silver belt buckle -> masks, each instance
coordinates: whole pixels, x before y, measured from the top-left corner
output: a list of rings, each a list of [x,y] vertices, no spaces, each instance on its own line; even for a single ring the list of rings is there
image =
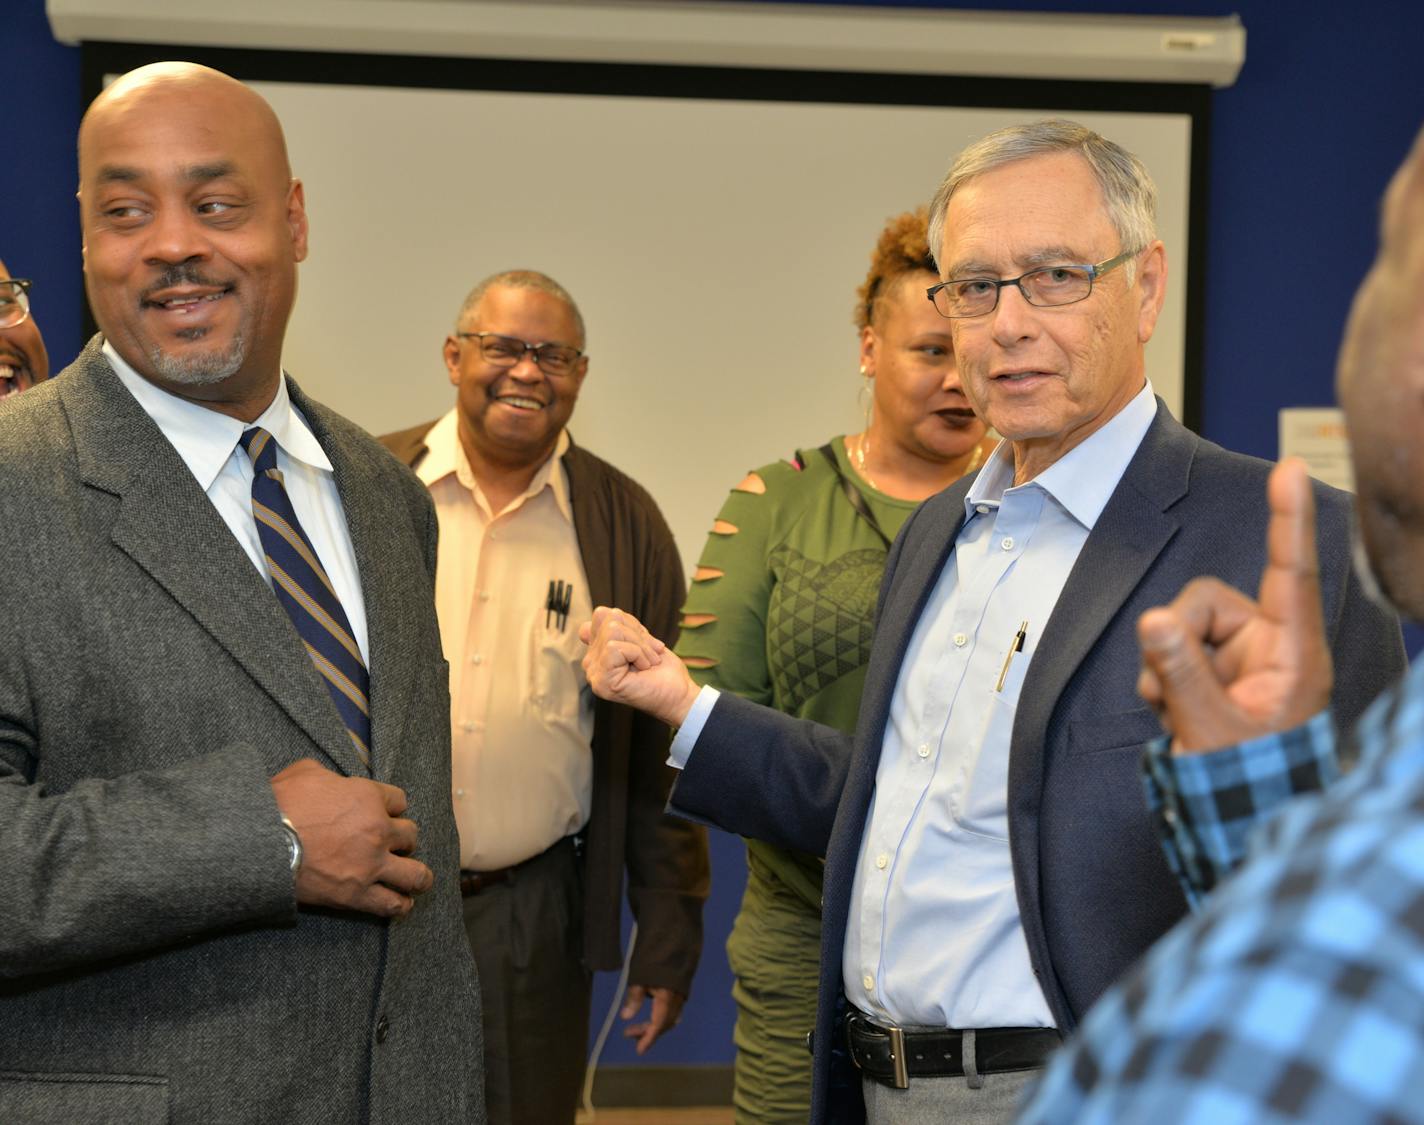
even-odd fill
[[[891,1058],[893,1070],[893,1083],[895,1089],[908,1089],[908,1075],[905,1048],[904,1032],[899,1026],[892,1026],[885,1029],[889,1037]]]

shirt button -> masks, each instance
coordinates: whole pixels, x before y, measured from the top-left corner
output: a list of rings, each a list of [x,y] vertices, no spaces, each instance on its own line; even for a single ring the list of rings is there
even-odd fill
[[[987,514],[990,510],[987,505],[980,504],[975,507],[978,514]]]
[[[455,796],[458,798],[463,798],[465,795],[465,791],[462,787],[455,790]]]
[[[878,869],[884,869],[887,867],[889,858],[887,854],[882,853],[877,857],[875,862]]]
[[[389,1021],[387,1017],[383,1015],[378,1020],[376,1027],[376,1041],[379,1043],[384,1043],[388,1036],[390,1027]]]
[[[487,591],[480,591],[479,596],[479,600],[482,602],[489,602],[491,594]]]
[[[1002,541],[1001,546],[1003,550],[1007,551],[1013,549],[1015,541],[1012,537],[1005,537]]]
[[[920,758],[927,758],[930,753],[930,746],[927,744],[921,744],[917,749],[917,753]]]
[[[953,637],[953,642],[956,647],[963,648],[967,643],[967,636],[963,633],[956,633]]]
[[[873,991],[875,982],[873,976],[869,974],[865,974],[862,979],[862,985],[867,992]]]
[[[483,660],[482,654],[477,653],[471,656],[471,663],[474,665],[478,665],[482,664]]]
[[[472,721],[464,721],[460,724],[463,732],[472,733],[476,728],[476,724]]]

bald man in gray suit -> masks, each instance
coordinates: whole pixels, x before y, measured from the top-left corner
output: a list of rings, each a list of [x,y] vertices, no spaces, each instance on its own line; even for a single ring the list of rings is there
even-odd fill
[[[0,587],[0,1076],[0,1122],[482,1122],[478,993],[456,892],[456,837],[450,803],[447,675],[431,598],[437,526],[424,487],[359,429],[309,399],[280,370],[280,350],[308,232],[301,183],[291,178],[280,128],[269,106],[240,83],[205,68],[161,63],[120,78],[88,110],[79,139],[87,291],[101,332],[62,376],[0,405],[0,537],[44,582]]]

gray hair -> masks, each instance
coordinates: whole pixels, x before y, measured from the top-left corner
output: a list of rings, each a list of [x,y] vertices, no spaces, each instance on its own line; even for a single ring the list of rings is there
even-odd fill
[[[580,348],[586,347],[586,330],[580,310],[571,295],[557,282],[539,271],[517,269],[499,272],[482,280],[468,293],[461,306],[456,319],[457,331],[491,288],[509,288],[534,290],[548,294],[563,302],[571,312],[577,327]]]
[[[1089,165],[1102,193],[1107,215],[1120,240],[1119,252],[1138,251],[1156,240],[1156,187],[1146,167],[1135,155],[1080,124],[1062,119],[1050,119],[996,130],[960,151],[937,191],[930,206],[929,245],[937,265],[942,251],[946,213],[952,193],[968,180],[1008,164],[1033,157],[1068,152],[1077,154]],[[1132,262],[1126,276],[1132,281]]]

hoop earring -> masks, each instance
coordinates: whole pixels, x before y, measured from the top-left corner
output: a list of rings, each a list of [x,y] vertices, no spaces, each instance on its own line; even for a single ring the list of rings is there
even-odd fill
[[[858,398],[865,420],[865,427],[868,432],[872,421],[874,404],[872,388],[873,375],[869,375],[863,381],[858,394]],[[862,366],[862,375],[865,370]]]

